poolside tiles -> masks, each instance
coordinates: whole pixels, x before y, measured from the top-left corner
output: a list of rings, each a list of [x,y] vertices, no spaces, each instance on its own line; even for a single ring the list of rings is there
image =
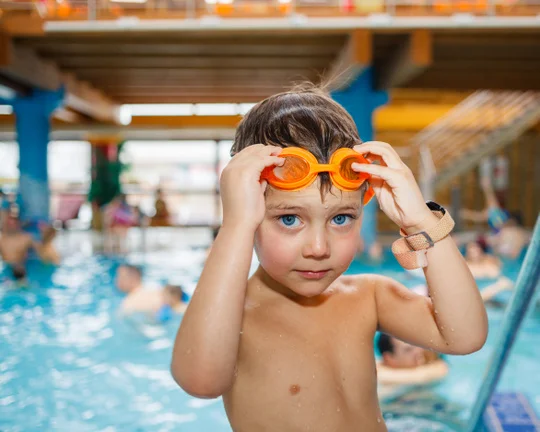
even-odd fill
[[[540,421],[531,405],[524,395],[519,393],[498,393],[493,396],[484,416],[488,432],[540,432]]]

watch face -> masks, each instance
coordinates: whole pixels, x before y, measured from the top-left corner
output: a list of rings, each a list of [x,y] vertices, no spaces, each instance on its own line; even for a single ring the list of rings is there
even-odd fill
[[[426,204],[431,211],[438,211],[443,213],[444,215],[446,212],[446,210],[441,206],[435,202],[433,201],[426,201]]]

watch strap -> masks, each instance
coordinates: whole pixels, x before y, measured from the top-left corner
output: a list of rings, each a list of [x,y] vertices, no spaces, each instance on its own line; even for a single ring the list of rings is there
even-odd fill
[[[395,241],[392,245],[392,252],[402,267],[410,270],[418,268],[422,268],[427,266],[427,259],[426,255],[429,248],[433,247],[435,243],[447,237],[455,226],[454,221],[448,212],[443,210],[432,211],[432,213],[439,218],[438,223],[429,229],[415,234],[407,235],[401,230],[402,238]]]

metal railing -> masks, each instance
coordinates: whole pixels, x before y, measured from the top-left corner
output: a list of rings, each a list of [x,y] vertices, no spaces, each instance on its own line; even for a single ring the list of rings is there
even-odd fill
[[[518,277],[512,298],[499,329],[499,336],[476,401],[472,411],[467,430],[469,432],[476,432],[483,429],[483,415],[495,390],[511,352],[512,347],[516,339],[523,321],[527,316],[527,312],[534,302],[535,295],[539,286],[540,270],[540,217],[538,217],[529,247]]]
[[[254,16],[265,17],[290,16],[295,14],[317,17],[356,16],[383,14],[394,16],[446,16],[460,14],[486,16],[494,15],[507,16],[534,16],[540,13],[540,0],[10,0],[0,0],[0,10],[27,10],[36,12],[45,19],[54,20],[88,20],[117,18],[130,16],[158,18],[156,17],[193,18],[207,16],[232,17]]]
[[[494,91],[482,90],[474,93],[459,104],[447,114],[416,135],[412,141],[412,145],[420,155],[420,177],[426,196],[432,196],[435,187],[440,187],[447,181],[475,166],[481,158],[509,143],[523,133],[540,119],[540,93],[531,91],[526,92],[512,91]]]

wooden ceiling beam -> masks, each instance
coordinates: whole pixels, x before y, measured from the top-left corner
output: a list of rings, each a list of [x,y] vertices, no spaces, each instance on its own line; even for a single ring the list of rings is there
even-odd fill
[[[60,121],[64,123],[81,124],[86,122],[86,118],[80,114],[73,111],[65,107],[61,107],[54,111],[53,118]]]
[[[231,94],[207,94],[193,93],[195,94],[171,95],[147,95],[143,96],[139,95],[119,95],[115,98],[122,103],[129,104],[138,104],[169,103],[256,103],[272,95],[274,93],[262,94],[247,94],[243,93]]]
[[[321,57],[333,56],[338,48],[335,44],[327,45],[279,44],[265,45],[234,43],[184,43],[165,43],[161,44],[132,42],[128,43],[109,42],[101,44],[97,43],[64,42],[52,43],[46,40],[39,40],[35,42],[31,42],[27,45],[47,56],[84,55],[129,55],[138,56],[142,55],[185,56],[261,56],[302,57]]]
[[[50,90],[57,90],[61,85],[61,79],[59,70],[54,63],[41,59],[29,48],[16,46],[13,42],[10,35],[4,32],[0,32],[0,73],[15,81],[27,86]]]
[[[73,74],[63,73],[62,78],[66,90],[65,105],[75,111],[100,121],[109,122],[120,124],[119,110],[119,106],[108,97],[101,91],[95,88],[87,82],[78,80]]]
[[[356,30],[351,32],[341,51],[331,66],[325,77],[324,81],[329,83],[330,90],[332,91],[345,89],[371,64],[373,56],[373,50],[372,33],[367,30]]]
[[[432,64],[433,56],[433,50],[432,35],[430,31],[426,30],[417,30],[407,35],[405,39],[389,57],[383,63],[376,65],[375,82],[375,88],[378,90],[385,90],[400,86],[419,75]]]
[[[108,122],[119,123],[118,105],[87,83],[77,80],[74,75],[63,74],[54,63],[44,60],[37,55],[29,47],[20,47],[13,43],[10,36],[5,33],[0,33],[0,73],[17,83],[33,88],[55,91],[64,86],[65,90],[64,106],[95,119]]]
[[[198,45],[202,46],[213,45],[225,46],[229,45],[267,47],[278,45],[285,46],[324,47],[332,46],[337,47],[341,46],[346,36],[342,34],[324,34],[319,31],[305,32],[293,32],[287,35],[274,31],[264,34],[248,32],[235,33],[234,31],[220,32],[212,34],[209,29],[204,29],[204,32],[198,33],[187,32],[180,35],[176,30],[168,34],[147,32],[137,33],[133,31],[122,33],[114,33],[114,35],[104,32],[82,34],[77,32],[72,34],[46,34],[44,38],[26,38],[22,40],[26,43],[45,46],[70,44],[74,43],[83,46],[110,44],[114,45],[123,44],[141,46],[171,46]]]
[[[175,57],[165,56],[119,56],[101,55],[89,56],[80,55],[76,56],[59,56],[54,58],[60,67],[72,70],[88,68],[117,69],[147,68],[168,69],[210,68],[223,69],[251,68],[256,69],[270,67],[285,69],[320,68],[326,67],[331,60],[331,57],[305,58],[272,57],[266,56],[254,57],[202,56],[179,56]]]
[[[232,78],[237,78],[246,80],[267,78],[270,79],[305,79],[314,76],[314,72],[307,68],[289,69],[285,70],[275,67],[274,68],[254,69],[247,69],[243,68],[233,69],[212,69],[208,68],[178,69],[159,69],[145,68],[123,69],[88,68],[80,69],[73,69],[81,79],[95,80],[93,79],[106,80],[143,79],[159,80],[166,79],[193,79],[193,78],[218,80]]]
[[[407,83],[405,87],[417,89],[432,89],[462,91],[471,91],[479,89],[506,90],[535,90],[540,91],[540,80],[533,74],[498,73],[482,71],[465,71],[461,74],[456,72],[451,73],[431,69],[423,75]]]
[[[45,34],[44,29],[44,21],[41,17],[34,13],[28,13],[28,11],[12,11],[8,12],[4,12],[0,18],[0,28],[11,36],[33,36],[31,37],[42,36]]]

